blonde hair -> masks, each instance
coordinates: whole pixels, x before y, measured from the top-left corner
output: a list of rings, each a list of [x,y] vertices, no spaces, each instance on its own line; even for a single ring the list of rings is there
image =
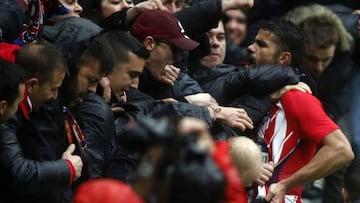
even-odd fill
[[[343,51],[348,51],[351,49],[353,40],[352,36],[348,33],[343,24],[340,18],[333,12],[328,8],[324,6],[317,4],[310,4],[312,5],[298,7],[291,11],[287,14],[286,19],[290,20],[292,22],[297,25],[299,25],[309,18],[322,18],[327,20],[333,22],[334,27],[338,30],[340,50]]]
[[[245,187],[246,186],[251,185],[259,176],[262,165],[262,155],[261,151],[258,146],[254,141],[247,137],[241,136],[233,137],[229,138],[230,152],[229,152],[232,158],[233,162],[239,173]]]

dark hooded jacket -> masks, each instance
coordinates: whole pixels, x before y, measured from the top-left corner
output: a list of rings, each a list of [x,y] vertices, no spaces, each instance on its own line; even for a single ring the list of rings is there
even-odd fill
[[[108,176],[114,178],[130,183],[133,181],[133,177],[137,164],[146,148],[147,143],[143,140],[133,140],[131,138],[123,137],[127,135],[123,133],[124,129],[127,124],[147,116],[158,118],[163,116],[178,117],[186,116],[200,119],[207,123],[210,126],[212,126],[212,121],[207,107],[196,106],[187,103],[179,102],[168,103],[166,104],[161,101],[156,100],[136,89],[130,89],[127,93],[127,98],[128,100],[126,104],[122,104],[121,107],[125,109],[125,112],[120,114],[116,114],[114,123],[116,135],[115,146],[112,156],[112,160],[110,164]]]
[[[107,167],[111,158],[111,151],[113,146],[114,136],[114,128],[113,121],[114,123],[113,113],[109,105],[105,102],[103,98],[98,95],[94,93],[89,92],[83,99],[83,100],[77,107],[73,109],[74,115],[84,135],[87,147],[84,151],[86,152],[86,160],[83,160],[86,168],[86,175],[84,169],[80,179],[76,181],[76,186],[90,179],[103,177],[106,175]]]
[[[144,72],[140,77],[139,86],[139,90],[146,94],[147,94],[156,99],[173,98],[179,101],[186,102],[185,96],[199,93],[203,93],[203,91],[199,84],[186,73],[180,72],[180,74],[176,80],[173,86],[168,85],[158,81],[152,77],[150,73],[145,69]]]
[[[45,40],[55,45],[63,55],[67,62],[71,68],[76,62],[80,55],[87,45],[91,38],[100,33],[102,30],[99,26],[87,19],[79,17],[68,17],[53,24],[45,25],[40,36],[40,39]]]
[[[244,94],[248,94],[259,97],[268,95],[286,85],[291,84],[296,84],[299,80],[298,76],[292,68],[288,67],[281,67],[278,65],[267,65],[260,67],[254,68],[236,67],[231,65],[223,64],[217,65],[212,68],[205,67],[198,63],[193,64],[189,72],[189,75],[198,82],[205,92],[209,92],[218,102],[221,105],[228,105],[238,97]]]
[[[21,8],[18,3],[14,0],[4,0],[0,2],[0,41],[3,41],[11,43],[12,42],[19,36],[23,26],[25,16],[22,9]]]
[[[290,84],[295,84],[299,81],[299,77],[291,67],[284,67],[277,65],[267,65],[255,68],[247,68],[240,66],[236,67],[231,65],[223,64],[217,65],[212,68],[203,67],[200,63],[193,63],[190,67],[189,75],[196,80],[203,89],[214,97],[221,106],[230,106],[244,109],[252,120],[255,127],[259,123],[272,104],[270,100],[269,95],[284,86]],[[213,133],[217,139],[225,139],[228,135],[245,134],[250,135],[254,133],[254,130],[247,130],[246,132],[242,132],[237,129],[232,129],[218,124],[213,127]]]

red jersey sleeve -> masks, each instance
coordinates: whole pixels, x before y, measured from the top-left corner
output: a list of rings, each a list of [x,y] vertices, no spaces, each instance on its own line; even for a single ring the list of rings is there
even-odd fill
[[[281,97],[281,102],[288,118],[289,119],[293,119],[298,126],[300,130],[300,137],[310,140],[316,143],[316,144],[320,144],[321,140],[327,135],[335,130],[339,129],[338,125],[326,114],[321,103],[317,98],[310,94],[301,92],[299,91],[293,90],[284,94],[282,98]]]

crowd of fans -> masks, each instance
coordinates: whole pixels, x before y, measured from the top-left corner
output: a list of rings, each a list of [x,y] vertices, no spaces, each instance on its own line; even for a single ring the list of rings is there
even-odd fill
[[[283,203],[301,203],[303,199],[321,198],[323,203],[360,203],[360,124],[359,57],[360,43],[360,3],[355,1],[334,1],[229,0],[4,0],[0,4],[0,187],[0,202],[79,203],[251,203],[259,202]]]

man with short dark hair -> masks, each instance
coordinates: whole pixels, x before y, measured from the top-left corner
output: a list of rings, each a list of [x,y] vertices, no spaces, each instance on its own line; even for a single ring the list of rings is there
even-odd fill
[[[259,188],[259,196],[263,196],[268,201],[277,203],[286,202],[302,202],[301,197],[302,185],[315,179],[323,177],[330,174],[343,166],[354,158],[354,154],[348,141],[341,129],[328,117],[318,99],[310,94],[297,91],[288,91],[273,105],[271,109],[264,118],[258,132],[258,141],[263,146],[264,152],[268,154],[268,160],[274,162],[274,171],[273,175],[267,183],[265,188]],[[293,63],[295,59],[301,59],[304,49],[304,36],[300,29],[292,23],[285,21],[275,21],[264,23],[259,30],[254,42],[248,48],[251,55],[251,60],[255,66],[266,64],[280,64],[285,66]]]
[[[70,202],[69,196],[65,196],[65,192],[70,191],[70,186],[74,180],[81,176],[82,166],[82,161],[80,157],[72,154],[75,149],[75,145],[70,145],[66,138],[63,114],[59,104],[55,100],[58,95],[58,90],[61,85],[67,71],[67,66],[65,61],[55,47],[47,43],[41,42],[35,42],[22,47],[17,54],[15,62],[22,67],[23,67],[27,74],[27,79],[25,83],[25,92],[24,99],[21,103],[19,109],[13,118],[0,126],[0,184],[2,189],[0,193],[1,202],[52,202],[56,203],[65,202]]]
[[[19,103],[23,100],[24,91],[25,87],[25,81],[26,75],[23,69],[15,64],[6,61],[0,58],[0,117],[0,124],[9,119],[15,114],[18,108]]]

